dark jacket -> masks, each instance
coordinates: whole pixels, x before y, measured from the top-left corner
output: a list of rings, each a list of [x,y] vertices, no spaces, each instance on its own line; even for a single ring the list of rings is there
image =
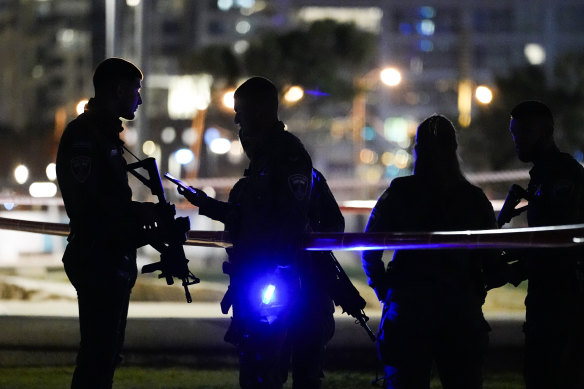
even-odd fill
[[[228,250],[230,261],[234,267],[242,266],[249,270],[257,266],[261,268],[265,265],[284,265],[297,263],[300,257],[306,256],[301,247],[301,240],[305,232],[309,231],[309,212],[312,182],[312,165],[311,158],[298,138],[283,129],[283,124],[279,122],[254,155],[242,178],[236,183],[230,193],[228,202],[209,201],[200,207],[200,214],[208,216],[225,224],[225,229],[229,232],[234,245]]]
[[[61,138],[57,156],[57,177],[67,213],[70,219],[71,236],[84,242],[84,246],[111,247],[130,250],[135,249],[139,228],[138,221],[140,204],[132,202],[132,193],[128,183],[126,164],[123,154],[123,143],[119,136],[122,129],[121,121],[105,110],[97,106],[94,100],[90,100],[85,112],[68,124]]]
[[[438,189],[428,181],[416,175],[406,177],[396,178],[382,195],[373,210],[366,229],[367,232],[414,232],[460,230],[487,229],[496,227],[494,213],[491,204],[481,190],[462,179],[445,189]],[[370,284],[376,291],[380,300],[385,300],[388,290],[391,290],[391,299],[398,299],[404,296],[439,294],[456,296],[471,295],[481,304],[485,296],[483,276],[483,265],[487,252],[483,250],[397,250],[386,271],[382,259],[382,251],[368,251],[363,254],[363,265]]]
[[[584,223],[584,168],[568,154],[555,151],[537,160],[530,172],[530,181],[528,187],[530,196],[527,214],[529,227],[561,225]],[[535,299],[553,301],[555,306],[570,296],[575,297],[582,294],[581,285],[582,262],[584,258],[584,251],[579,248],[562,248],[531,250],[525,252],[525,277],[529,278],[527,305]]]

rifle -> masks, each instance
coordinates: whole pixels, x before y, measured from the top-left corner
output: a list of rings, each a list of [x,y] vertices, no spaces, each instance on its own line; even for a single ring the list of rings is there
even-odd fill
[[[332,252],[328,252],[334,267],[335,278],[333,282],[332,291],[332,295],[335,305],[339,306],[343,309],[343,313],[345,312],[356,319],[356,323],[360,324],[367,333],[372,341],[376,341],[376,337],[370,328],[367,323],[369,317],[365,314],[364,309],[366,305],[366,301],[361,297],[359,293]]]
[[[503,206],[498,216],[497,221],[498,227],[501,228],[505,224],[509,222],[513,217],[517,216],[526,210],[528,206],[527,205],[516,209],[515,207],[518,205],[521,199],[525,199],[529,201],[530,196],[528,192],[517,184],[513,184],[510,189],[507,195]]]
[[[181,217],[175,218],[176,211],[174,205],[166,201],[164,190],[155,159],[150,157],[136,162],[127,166],[128,171],[150,189],[152,194],[158,198],[159,202],[155,204],[156,210],[156,231],[148,243],[161,254],[160,262],[144,265],[141,270],[143,274],[160,270],[159,278],[165,278],[168,285],[174,284],[173,276],[180,279],[185,291],[185,296],[188,303],[193,302],[188,287],[201,281],[188,269],[188,260],[185,255],[183,245],[186,240],[186,235],[190,228],[189,217]],[[137,168],[142,168],[148,172],[148,178],[137,172]]]

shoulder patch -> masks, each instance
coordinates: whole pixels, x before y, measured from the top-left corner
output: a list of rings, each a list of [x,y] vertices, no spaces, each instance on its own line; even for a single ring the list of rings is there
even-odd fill
[[[307,197],[309,180],[305,175],[299,174],[295,174],[288,177],[288,183],[289,187],[297,201],[302,201]]]
[[[121,155],[120,151],[118,147],[113,147],[110,151],[110,157],[116,157],[120,155]]]
[[[91,158],[87,156],[77,156],[71,159],[71,172],[75,180],[83,184],[88,178],[91,172],[92,163],[91,162]]]

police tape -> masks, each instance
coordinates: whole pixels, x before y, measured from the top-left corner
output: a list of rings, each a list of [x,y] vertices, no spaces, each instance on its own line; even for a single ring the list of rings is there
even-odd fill
[[[584,244],[584,224],[559,226],[484,230],[422,232],[344,233],[308,233],[304,240],[304,249],[311,251],[353,251],[376,250],[417,249],[475,249],[536,248],[551,248],[579,246]],[[0,218],[0,229],[63,236],[68,236],[69,228],[67,224]],[[188,231],[186,245],[209,247],[228,248],[232,245],[228,232],[220,231]]]

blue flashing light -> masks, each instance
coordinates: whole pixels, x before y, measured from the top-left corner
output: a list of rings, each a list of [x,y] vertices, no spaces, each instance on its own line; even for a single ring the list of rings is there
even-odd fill
[[[182,165],[186,165],[191,163],[194,159],[195,158],[194,154],[191,150],[186,148],[178,149],[174,154],[175,161]]]
[[[367,141],[371,141],[375,139],[376,135],[375,131],[372,127],[368,126],[367,126],[362,129],[361,134],[362,138]]]
[[[270,304],[273,300],[275,291],[275,287],[273,284],[269,284],[263,291],[262,296],[262,303],[268,305],[266,304]]]
[[[574,152],[573,156],[578,162],[582,163],[584,160],[584,153],[580,150],[578,150]]]
[[[432,42],[428,40],[421,40],[418,42],[419,48],[420,50],[424,52],[429,52],[433,50],[434,48],[434,46]]]
[[[315,89],[317,90],[305,90],[305,93],[316,97],[329,96],[330,96],[330,94],[325,92],[319,91],[321,90]]]
[[[204,140],[207,145],[209,145],[216,139],[221,137],[220,133],[218,129],[213,127],[210,127],[205,131],[204,136]]]
[[[403,35],[411,35],[413,31],[413,30],[412,26],[408,23],[400,23],[399,28],[400,33]]]
[[[423,18],[433,18],[435,15],[436,17],[436,9],[430,6],[423,6],[419,8],[419,15]]]
[[[398,176],[400,170],[397,166],[393,165],[391,165],[387,167],[385,171],[385,177],[388,178],[394,178]]]
[[[417,32],[421,35],[427,36],[431,36],[434,34],[435,30],[435,25],[433,21],[428,19],[424,19],[417,24],[416,28]]]

